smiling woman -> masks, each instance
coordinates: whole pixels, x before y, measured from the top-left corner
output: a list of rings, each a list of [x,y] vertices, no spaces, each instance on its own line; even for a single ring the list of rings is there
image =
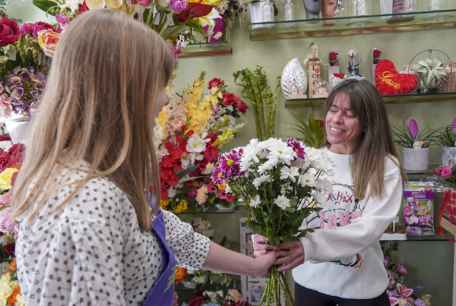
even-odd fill
[[[305,306],[354,306],[390,306],[386,292],[388,281],[387,274],[383,264],[383,256],[379,241],[380,236],[399,211],[402,194],[402,180],[383,100],[374,87],[368,81],[351,79],[343,82],[334,88],[327,101],[325,121],[327,145],[323,150],[333,164],[332,191],[325,196],[320,213],[309,216],[303,223],[303,228],[311,228],[315,230],[298,241],[287,242],[281,245],[276,263],[282,271],[292,269],[296,287],[296,305]],[[255,248],[258,253],[264,250],[264,245],[256,244]]]

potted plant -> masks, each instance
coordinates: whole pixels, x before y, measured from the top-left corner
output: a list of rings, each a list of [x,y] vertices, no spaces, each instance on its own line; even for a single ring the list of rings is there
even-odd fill
[[[442,166],[452,165],[456,165],[456,116],[450,125],[445,126],[440,129],[438,134],[437,139],[438,143],[442,146],[442,154],[441,158]]]
[[[408,171],[423,171],[428,169],[429,163],[429,146],[435,142],[437,132],[436,130],[426,129],[420,130],[416,119],[412,118],[407,121],[405,127],[393,127],[394,141],[402,147],[402,156],[403,168]]]

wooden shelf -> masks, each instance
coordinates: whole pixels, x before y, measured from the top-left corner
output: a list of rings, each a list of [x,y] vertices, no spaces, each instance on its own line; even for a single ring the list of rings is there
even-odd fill
[[[419,11],[407,13],[382,15],[375,15],[353,16],[329,18],[313,19],[282,20],[272,22],[250,23],[250,36],[251,40],[264,40],[287,39],[313,37],[346,36],[376,33],[401,32],[405,32],[436,29],[441,29],[456,28],[456,8],[451,9],[431,11]]]
[[[187,47],[183,49],[181,54],[180,54],[179,58],[184,58],[207,57],[215,56],[232,55],[232,48],[229,42],[223,42],[222,43],[208,44],[210,43],[191,44]]]
[[[424,94],[396,95],[398,96],[385,96],[383,97],[385,104],[396,104],[419,103],[427,103],[447,101],[456,101],[456,92],[446,93]],[[320,106],[325,103],[327,98],[312,98],[310,99],[297,99],[285,100],[285,107],[303,107]]]

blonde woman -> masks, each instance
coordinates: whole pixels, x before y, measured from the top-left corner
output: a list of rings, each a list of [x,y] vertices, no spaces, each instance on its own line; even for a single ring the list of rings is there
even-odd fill
[[[386,292],[388,278],[379,241],[381,235],[399,212],[402,196],[402,177],[383,100],[373,85],[365,80],[349,79],[336,86],[329,96],[326,104],[325,127],[327,146],[323,149],[334,165],[332,192],[326,196],[320,214],[309,217],[303,225],[316,230],[299,241],[288,242],[280,246],[276,263],[281,271],[293,269],[292,273],[296,286],[296,306],[390,306]],[[265,247],[264,240],[260,245],[261,237],[256,237],[255,254],[263,254]]]
[[[171,306],[173,296],[173,281],[175,262],[196,268],[204,268],[241,274],[264,275],[275,258],[273,253],[254,259],[226,249],[193,232],[190,225],[182,222],[174,215],[155,206],[153,196],[145,192],[152,185],[159,191],[158,171],[152,136],[154,118],[166,100],[164,90],[174,68],[174,60],[165,42],[153,31],[125,14],[106,10],[95,10],[81,15],[65,30],[54,57],[46,90],[35,121],[25,160],[14,191],[16,215],[20,223],[16,249],[19,281],[26,306],[53,305],[124,305]]]

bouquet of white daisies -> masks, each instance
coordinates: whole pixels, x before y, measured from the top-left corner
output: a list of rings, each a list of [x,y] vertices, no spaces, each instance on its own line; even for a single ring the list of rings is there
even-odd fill
[[[301,224],[306,217],[319,210],[319,203],[328,190],[330,185],[329,178],[330,164],[322,150],[306,147],[300,142],[291,138],[286,141],[271,138],[261,142],[253,138],[247,146],[233,149],[221,155],[212,173],[212,179],[218,186],[242,199],[248,208],[248,216],[247,223],[255,232],[264,236],[268,239],[270,245],[276,245],[303,237],[308,229],[301,228]],[[287,284],[285,275],[272,267],[260,305],[281,305],[281,296],[285,298],[285,305],[294,305],[292,296]]]

